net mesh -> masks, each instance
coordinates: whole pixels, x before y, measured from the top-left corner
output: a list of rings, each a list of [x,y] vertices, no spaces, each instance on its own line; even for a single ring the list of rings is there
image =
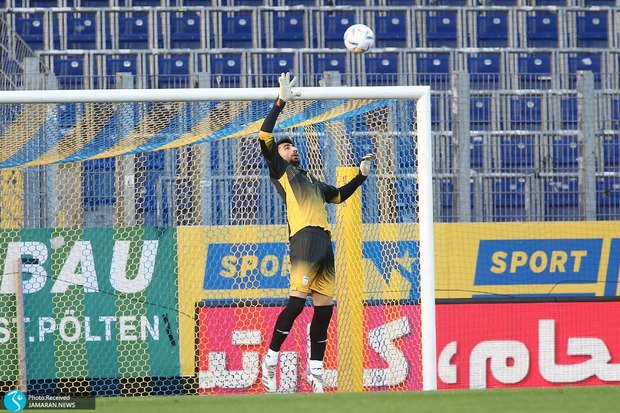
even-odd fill
[[[275,320],[288,299],[288,236],[284,206],[268,176],[257,140],[258,130],[272,103],[253,101],[226,102],[164,102],[29,104],[0,104],[1,167],[0,206],[0,258],[3,269],[0,282],[0,392],[27,383],[30,393],[63,392],[100,395],[260,392],[260,359],[266,352]],[[299,101],[287,105],[273,133],[293,137],[304,167],[320,180],[339,187],[357,175],[359,158],[368,153],[377,154],[376,166],[364,186],[345,203],[326,207],[336,254],[336,311],[330,327],[325,363],[327,391],[402,390],[421,389],[418,245],[415,102],[403,100],[361,100]],[[280,392],[311,391],[304,379],[309,355],[308,332],[312,311],[310,299],[283,346],[277,373]],[[23,332],[16,326],[22,312],[26,323]],[[18,289],[23,288],[23,306],[19,305]]]

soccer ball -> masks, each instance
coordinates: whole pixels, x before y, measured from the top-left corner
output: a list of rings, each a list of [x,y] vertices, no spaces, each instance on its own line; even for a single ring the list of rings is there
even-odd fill
[[[362,53],[368,51],[373,46],[375,38],[372,29],[363,24],[354,24],[346,30],[343,37],[346,48],[353,53]]]

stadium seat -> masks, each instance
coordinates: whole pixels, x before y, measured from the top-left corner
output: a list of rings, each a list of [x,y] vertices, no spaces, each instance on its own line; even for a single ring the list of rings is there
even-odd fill
[[[346,73],[346,54],[337,54],[313,54],[313,75],[320,75],[326,71],[337,71],[342,74]]]
[[[54,66],[53,70],[61,89],[81,89],[84,81],[84,60],[83,56],[58,56],[53,58]]]
[[[616,177],[601,177],[597,179],[596,189],[597,195],[597,218],[605,220],[612,219],[616,219],[620,213],[620,178]]]
[[[217,75],[216,80],[219,85],[212,85],[213,87],[217,86],[224,87],[238,87],[241,85],[242,67],[242,54],[237,54],[230,53],[226,54],[209,55],[210,73]]]
[[[492,185],[493,217],[493,221],[513,221],[525,219],[525,198],[526,180],[523,178],[511,177],[513,178],[494,178]]]
[[[427,43],[429,47],[457,47],[457,12],[445,11],[447,12],[438,12],[434,15],[430,14],[426,14],[426,28],[427,26],[426,37]]]
[[[24,15],[15,17],[15,31],[33,50],[42,50],[45,46],[45,40],[44,17],[41,15]]]
[[[80,6],[83,7],[90,7],[105,8],[110,7],[110,0],[81,0],[80,2]],[[76,6],[73,4],[68,4],[68,6]]]
[[[113,88],[116,83],[116,74],[121,72],[126,73],[130,73],[137,76],[137,57],[134,55],[128,55],[123,57],[113,56],[105,56],[105,68],[106,84],[108,88]]]
[[[579,139],[577,135],[562,135],[553,137],[551,145],[552,145],[552,163],[554,171],[558,172],[573,171],[578,168],[579,146]]]
[[[558,16],[556,12],[536,11],[536,14],[528,15],[526,19],[526,43],[527,47],[558,47]]]
[[[519,87],[523,89],[549,89],[551,85],[551,55],[548,53],[536,53],[523,56],[519,56],[518,61]]]
[[[491,97],[475,97],[470,99],[470,130],[483,131],[491,129]]]
[[[470,77],[470,88],[475,89],[495,89],[499,87],[501,70],[501,54],[496,54],[489,53],[485,54],[479,54],[475,56],[467,56],[467,66]]]
[[[432,90],[447,90],[450,86],[450,53],[438,53],[434,54],[415,54],[415,60],[417,75],[417,84],[429,85]]]
[[[561,126],[562,129],[569,130],[573,129],[574,130],[578,129],[578,123],[579,119],[578,112],[578,102],[576,97],[569,97],[565,98],[561,98],[560,102]]]
[[[537,96],[529,96],[527,97],[511,97],[510,103],[511,128],[515,130],[522,129],[537,130],[541,128],[542,114],[542,98]]]
[[[115,158],[107,158],[103,159],[90,160],[83,162],[83,172],[82,176],[83,184],[83,201],[85,206],[92,207],[103,205],[112,205],[116,202],[115,189]]]
[[[504,47],[508,46],[509,39],[508,36],[508,16],[507,12],[484,12],[476,16],[477,24],[477,33],[476,35],[477,47]]]
[[[611,112],[611,116],[612,128],[617,130],[620,129],[620,98],[613,98],[610,100]]]
[[[601,73],[601,55],[595,52],[590,53],[581,53],[574,55],[568,57],[568,68],[569,88],[576,88],[576,71],[593,71],[595,87],[600,89]]]
[[[284,13],[277,12],[273,14],[273,45],[277,48],[301,48],[305,47],[305,31],[304,12],[292,11]]]
[[[157,72],[158,78],[158,84],[159,88],[171,88],[188,87],[189,83],[189,76],[191,72],[189,57],[188,55],[183,55],[163,56],[159,55],[157,60],[158,64],[158,68]]]
[[[59,5],[59,0],[29,0],[29,6],[32,7],[58,7],[62,5],[60,3]]]
[[[550,221],[579,220],[579,186],[577,178],[556,178],[545,181],[545,192],[544,196],[545,202],[545,219]]]
[[[188,13],[183,15],[179,15],[175,13],[170,13],[170,48],[201,48],[201,28],[202,24],[199,13]]]
[[[136,15],[136,12],[131,16],[119,15],[119,23],[118,44],[120,49],[147,49],[149,46],[149,19],[147,14]]]
[[[396,208],[398,212],[398,218],[400,222],[405,222],[416,221],[417,213],[416,204],[415,200],[417,195],[415,180],[412,178],[401,178],[396,181]]]
[[[585,14],[576,17],[577,21],[576,37],[577,47],[608,47],[608,16],[607,12],[586,12]]]
[[[356,22],[356,16],[354,11],[331,11],[324,13],[323,21],[324,25],[324,46],[328,48],[333,48],[337,49],[343,47],[343,35],[347,28]]]
[[[260,66],[256,72],[261,74],[260,78],[262,82],[261,87],[276,87],[279,85],[278,78],[281,73],[287,72],[296,73],[294,61],[296,55],[292,54],[288,54],[280,53],[275,55],[271,53],[262,53],[260,60]]]
[[[366,86],[379,86],[396,85],[397,83],[399,70],[398,67],[398,55],[393,53],[385,53],[373,55],[366,53],[364,57],[366,80]]]
[[[480,170],[484,168],[484,138],[481,136],[472,136],[470,146],[470,164],[472,169],[476,169]]]
[[[407,11],[392,11],[385,13],[375,14],[374,26],[373,28],[376,38],[375,43],[375,47],[381,48],[388,47],[407,47],[407,30],[409,18],[407,16]]]
[[[95,15],[86,17],[82,16],[78,17],[70,15],[67,16],[67,47],[70,49],[83,49],[90,50],[96,48],[97,43],[98,27]]]
[[[530,136],[511,136],[507,137],[502,137],[500,141],[501,169],[505,172],[529,172],[533,170],[534,166],[534,139]]]
[[[618,167],[620,167],[620,135],[616,134],[612,136],[605,136],[603,139],[603,164],[606,169],[618,170]]]
[[[253,27],[252,12],[246,11],[239,11],[235,12],[228,12],[222,13],[221,19],[222,23],[220,30],[222,41],[222,46],[226,48],[249,48],[253,47]]]

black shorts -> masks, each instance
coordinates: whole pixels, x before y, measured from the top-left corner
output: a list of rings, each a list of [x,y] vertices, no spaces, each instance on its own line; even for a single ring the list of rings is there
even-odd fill
[[[290,290],[303,292],[309,294],[314,291],[330,297],[334,297],[335,279],[335,266],[334,253],[330,234],[322,228],[316,227],[306,227],[295,234],[290,240],[290,259],[291,265]]]

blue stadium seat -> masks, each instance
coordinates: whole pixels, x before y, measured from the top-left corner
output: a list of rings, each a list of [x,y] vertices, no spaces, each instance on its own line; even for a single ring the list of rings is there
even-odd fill
[[[501,54],[496,54],[489,53],[485,54],[479,54],[476,56],[467,56],[467,62],[468,72],[470,76],[470,88],[475,89],[495,89],[499,87],[501,68]]]
[[[41,15],[32,15],[30,16],[24,15],[15,17],[15,31],[33,50],[41,50],[45,47],[44,22],[44,17]]]
[[[579,146],[579,139],[577,135],[562,135],[553,137],[552,144],[552,163],[554,170],[558,172],[573,171],[578,168]]]
[[[415,180],[412,178],[401,178],[396,181],[396,191],[397,195],[396,204],[396,208],[398,212],[398,216],[399,222],[406,222],[415,221],[417,216],[415,199],[417,195]]]
[[[525,219],[525,191],[526,183],[524,178],[495,178],[492,185],[493,195],[492,193],[493,209],[493,215],[494,221],[513,221]]]
[[[612,98],[610,102],[611,110],[611,116],[612,128],[617,130],[620,129],[620,99],[618,98]]]
[[[606,169],[618,170],[618,167],[620,167],[620,135],[616,135],[610,136],[605,136],[603,139],[603,164]]]
[[[183,55],[163,56],[159,55],[157,60],[158,64],[158,68],[157,72],[158,78],[158,84],[159,88],[171,88],[188,87],[189,83],[189,76],[191,72],[189,57],[188,55]]]
[[[559,178],[545,181],[545,216],[546,220],[552,221],[575,220],[579,219],[579,186],[577,178]]]
[[[202,25],[199,13],[189,13],[181,15],[177,15],[176,13],[170,13],[170,48],[201,48],[201,27]]]
[[[408,20],[406,11],[391,11],[384,14],[376,14],[373,28],[376,38],[375,45],[380,48],[387,47],[407,47],[407,32]]]
[[[32,7],[58,7],[61,5],[58,0],[30,0],[29,2],[29,6]]]
[[[209,55],[210,73],[218,75],[216,79],[221,87],[238,87],[241,85],[242,67],[242,55],[235,53],[229,53],[225,54]],[[219,85],[211,85],[214,87]]]
[[[548,53],[537,53],[524,56],[519,56],[518,59],[519,84],[522,89],[549,89],[551,85],[551,55]]]
[[[454,185],[451,179],[441,179],[439,188],[440,190],[440,207],[442,212],[441,215],[449,217],[452,216],[452,210],[454,202]]]
[[[221,31],[222,43],[222,47],[235,48],[249,48],[253,47],[253,30],[252,13],[248,11],[239,11],[235,12],[228,12],[222,13],[221,19],[222,23]]]
[[[343,74],[346,73],[346,54],[337,54],[313,54],[313,69],[315,71],[311,74],[319,75],[326,71],[337,71]]]
[[[304,12],[292,11],[284,13],[273,13],[273,37],[274,47],[279,48],[301,48],[305,47],[305,31]]]
[[[119,27],[118,40],[119,48],[124,49],[147,49],[149,45],[149,20],[147,14],[141,14],[133,13],[132,16],[119,15]]]
[[[512,136],[510,137],[502,137],[500,141],[501,167],[504,172],[529,172],[533,170],[535,162],[534,157],[534,139],[530,136]]]
[[[511,128],[515,130],[520,129],[539,130],[541,126],[542,116],[542,101],[541,97],[535,96],[531,96],[527,97],[511,97],[510,104]]]
[[[82,176],[83,186],[83,202],[85,206],[92,207],[103,205],[112,205],[116,202],[115,191],[115,158],[107,158],[103,159],[90,160],[83,163],[83,172]]]
[[[110,7],[110,0],[81,0],[80,2],[80,6],[83,7],[98,7],[96,8]],[[68,6],[76,6],[76,4],[68,4]],[[76,3],[75,0],[73,0],[73,3]]]
[[[490,130],[491,126],[491,97],[475,97],[470,99],[470,129],[472,130],[479,131]]]
[[[620,178],[616,177],[602,177],[597,179],[597,219],[612,219],[617,220],[620,216]]]
[[[470,162],[471,168],[479,170],[483,169],[484,165],[484,138],[481,136],[472,136],[470,146]]]
[[[607,12],[587,12],[583,15],[577,16],[577,21],[576,38],[578,47],[608,47],[608,16]]]
[[[58,56],[53,58],[54,66],[53,70],[61,89],[81,89],[84,81],[84,60],[83,56]]]
[[[377,86],[396,85],[398,78],[398,55],[394,53],[385,53],[374,55],[366,53],[364,57],[366,78],[366,84],[369,86]]]
[[[429,85],[432,90],[447,90],[450,86],[450,53],[437,53],[435,54],[423,54],[425,55],[416,54],[415,60],[417,75],[416,83],[422,85]]]
[[[457,12],[445,11],[447,12],[437,12],[435,15],[427,14],[426,19],[427,30],[426,35],[427,42],[429,47],[457,47]]]
[[[536,14],[527,16],[526,21],[527,47],[558,47],[558,16],[556,12],[537,11]]]
[[[115,86],[116,78],[116,73],[130,73],[137,76],[137,57],[134,55],[129,55],[121,57],[109,55],[105,57],[105,69],[106,83],[108,88],[112,88]]]
[[[288,72],[295,73],[294,54],[286,54],[282,53],[275,55],[270,53],[261,54],[261,65],[258,71],[261,75],[262,87],[274,87],[278,86],[278,78],[281,73]]]
[[[88,50],[96,48],[97,42],[98,29],[95,15],[86,17],[82,16],[78,17],[69,15],[67,17],[67,47],[70,49],[84,49]]]
[[[589,53],[581,53],[568,57],[569,88],[575,88],[576,82],[576,71],[589,71],[593,72],[595,87],[600,89],[601,75],[601,55],[595,52]]]
[[[323,21],[324,25],[324,31],[325,47],[330,48],[339,48],[343,47],[343,36],[347,28],[356,22],[355,11],[331,11],[324,13]]]
[[[484,12],[484,14],[477,14],[477,47],[504,47],[508,46],[508,17],[507,12]]]
[[[579,118],[578,113],[578,102],[576,97],[570,97],[566,98],[561,98],[560,103],[561,121],[561,125],[562,129],[578,129],[578,122]]]

